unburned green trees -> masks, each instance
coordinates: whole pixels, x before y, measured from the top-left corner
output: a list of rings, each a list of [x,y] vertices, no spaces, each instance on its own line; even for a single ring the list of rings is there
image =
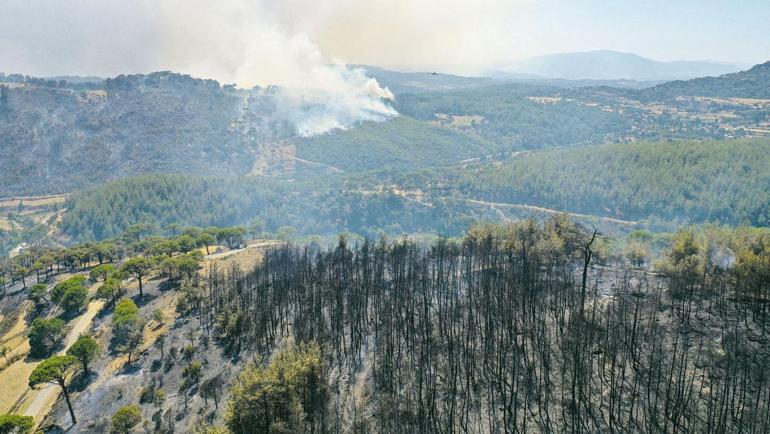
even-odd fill
[[[141,410],[139,406],[135,404],[122,407],[116,411],[116,413],[112,416],[111,423],[110,433],[119,434],[130,434],[132,429],[142,421]]]
[[[65,331],[65,322],[58,318],[36,318],[33,322],[28,335],[30,344],[30,354],[36,357],[48,356],[54,349],[60,345],[64,337]]]
[[[111,274],[115,272],[115,266],[111,264],[102,264],[95,267],[89,272],[89,278],[92,282],[96,282],[101,279],[101,280],[105,281],[109,278]]]
[[[132,355],[143,339],[144,322],[138,315],[139,310],[135,303],[130,299],[124,297],[115,307],[113,319],[113,339],[118,348],[128,354],[128,364],[131,364]]]
[[[265,369],[253,364],[244,369],[232,387],[226,415],[226,425],[234,434],[241,434],[257,432],[271,432],[283,430],[287,432],[303,432],[307,426],[313,427],[319,425],[324,403],[324,380],[322,356],[320,347],[315,342],[284,348]]]
[[[67,354],[76,357],[81,364],[83,370],[87,375],[89,372],[89,366],[91,362],[97,358],[101,350],[99,343],[90,336],[81,335],[73,345],[67,350]]]
[[[18,433],[20,434],[27,433],[34,427],[34,421],[33,417],[13,414],[4,414],[0,416],[0,434],[5,434]]]
[[[28,383],[30,387],[34,387],[40,384],[54,384],[60,386],[65,398],[73,425],[77,423],[76,418],[70,400],[69,394],[67,388],[67,383],[70,376],[76,369],[78,362],[77,358],[69,355],[64,356],[55,356],[45,360],[36,367],[30,375]]]
[[[143,297],[143,280],[152,270],[154,266],[154,262],[148,258],[140,257],[129,259],[123,266],[121,270],[136,278],[138,282],[140,297]]]

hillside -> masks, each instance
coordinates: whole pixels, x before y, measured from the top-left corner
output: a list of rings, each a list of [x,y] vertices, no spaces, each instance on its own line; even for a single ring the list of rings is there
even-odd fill
[[[352,129],[344,131],[334,131],[318,137],[294,139],[298,157],[332,166],[346,172],[352,172],[379,169],[389,169],[412,170],[418,168],[444,165],[489,154],[496,149],[492,143],[457,130],[428,124],[406,116],[402,116],[382,123],[366,122]]]
[[[65,234],[81,240],[98,240],[116,236],[133,224],[147,223],[163,227],[170,224],[205,227],[210,226],[248,225],[257,222],[268,232],[275,232],[286,226],[302,235],[331,235],[349,231],[372,237],[382,233],[394,235],[423,232],[449,234],[457,234],[466,226],[476,219],[490,218],[493,214],[473,211],[473,207],[461,204],[453,205],[451,197],[441,198],[432,203],[418,201],[400,196],[387,189],[368,191],[347,188],[336,180],[284,181],[252,177],[213,178],[185,175],[144,175],[119,180],[71,195],[66,202],[67,211],[63,217],[60,228]]]
[[[544,216],[560,211],[633,222],[625,228],[633,228],[636,220],[646,220],[650,225],[671,228],[677,223],[770,224],[770,139],[616,144],[518,154],[502,161],[484,160],[436,169],[422,169],[411,173],[400,169],[364,173],[338,174],[325,180],[286,181],[251,177],[210,178],[175,175],[149,175],[121,180],[69,196],[60,230],[78,239],[101,239],[115,236],[134,223],[193,225],[197,226],[247,224],[256,218],[271,232],[290,225],[302,235],[327,235],[350,231],[369,236],[423,232],[457,236],[471,221]]]
[[[480,87],[495,84],[497,80],[486,77],[469,77],[447,74],[431,72],[404,72],[366,65],[360,66],[366,70],[367,74],[377,79],[380,84],[386,87],[396,95],[434,91],[441,91]]]
[[[6,98],[0,100],[0,134],[3,138],[2,151],[8,158],[0,159],[0,196],[42,193],[59,193],[68,192],[106,180],[150,171],[171,172],[192,172],[212,174],[245,173],[253,160],[253,143],[229,126],[238,117],[243,99],[234,90],[221,86],[213,80],[199,80],[172,73],[156,73],[145,76],[124,76],[106,80],[102,89],[83,90],[27,84],[6,89]]]
[[[712,222],[735,225],[744,224],[763,226],[770,224],[770,139],[744,139],[721,141],[642,142],[630,144],[610,144],[557,150],[525,152],[500,161],[479,161],[449,170],[380,174],[376,177],[357,177],[351,184],[369,185],[380,182],[398,185],[406,192],[420,191],[422,195],[452,197],[457,201],[505,210],[509,205],[541,207],[576,213],[635,221],[646,220],[653,225],[671,227],[681,224]]]
[[[558,98],[559,88],[541,85],[505,84],[472,89],[404,95],[396,101],[396,108],[402,113],[416,118],[475,133],[487,140],[496,144],[498,151],[507,151],[579,144],[603,141],[612,136],[622,136],[630,127],[621,115],[603,110],[599,107],[578,104],[574,101]]]
[[[0,380],[5,387],[0,404],[1,422],[37,426],[48,432],[131,432],[141,427],[153,432],[253,433],[258,432],[431,432],[433,424],[461,433],[470,423],[481,431],[554,432],[582,427],[588,432],[605,432],[633,426],[644,432],[668,432],[668,424],[690,432],[740,432],[744,426],[766,427],[770,398],[767,377],[760,374],[769,356],[765,282],[770,254],[768,230],[708,226],[681,230],[664,238],[653,273],[647,266],[652,238],[642,230],[624,241],[643,250],[608,251],[608,240],[560,215],[539,224],[532,221],[468,227],[465,237],[422,244],[410,239],[349,242],[343,236],[327,247],[315,242],[303,245],[247,237],[244,228],[135,228],[107,242],[79,244],[68,249],[36,249],[21,257],[0,261],[0,273],[45,261],[35,285],[31,271],[13,274],[0,301],[0,342],[5,350],[0,366]],[[49,380],[56,383],[47,387],[30,387]],[[720,252],[729,252],[732,259],[720,260]],[[529,415],[538,408],[542,417]]]
[[[642,91],[641,93],[649,98],[672,99],[682,95],[711,97],[736,98],[770,99],[770,61],[765,63],[756,65],[747,70],[723,75],[716,77],[705,77],[684,81],[675,81],[659,85]]]
[[[372,70],[400,89],[393,106],[404,116],[380,124],[368,122],[353,125],[350,129],[308,137],[297,136],[273,88],[245,90],[169,72],[98,79],[47,80],[16,75],[5,76],[0,97],[0,146],[7,158],[0,160],[0,196],[67,193],[113,179],[145,173],[187,173],[216,176],[259,175],[313,176],[338,171],[352,172],[386,168],[408,170],[435,167],[490,155],[503,155],[520,150],[638,140],[724,138],[770,135],[770,102],[745,99],[766,96],[768,67],[765,63],[747,71],[722,77],[670,83],[647,89],[567,86],[557,81],[502,82],[485,79]],[[297,109],[309,113],[324,109],[310,104]]]

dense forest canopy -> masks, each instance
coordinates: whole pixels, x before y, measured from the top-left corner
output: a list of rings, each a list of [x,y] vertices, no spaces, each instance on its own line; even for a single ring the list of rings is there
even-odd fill
[[[477,197],[501,202],[534,204],[579,212],[633,219],[654,218],[687,222],[714,222],[734,224],[770,225],[770,139],[752,140],[642,143],[599,146],[549,152],[538,152],[520,156],[495,164],[472,167],[459,172],[459,189]]]
[[[728,141],[669,142],[646,142],[524,153],[499,162],[483,161],[435,170],[373,172],[361,175],[330,177],[322,182],[316,180],[294,181],[256,177],[209,178],[180,175],[147,175],[113,182],[104,186],[72,195],[67,202],[61,228],[67,234],[82,239],[101,239],[117,235],[132,224],[152,222],[164,225],[171,223],[196,226],[247,224],[256,217],[264,221],[271,232],[285,226],[293,226],[302,234],[332,234],[347,231],[373,236],[381,232],[393,235],[415,231],[457,236],[472,221],[499,218],[498,213],[482,202],[539,206],[572,212],[634,221],[644,220],[653,225],[672,228],[675,222],[768,225],[770,219],[770,139],[747,139]]]

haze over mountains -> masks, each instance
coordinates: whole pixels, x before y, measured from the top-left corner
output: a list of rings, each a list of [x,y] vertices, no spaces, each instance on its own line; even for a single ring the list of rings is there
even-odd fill
[[[688,79],[709,76],[717,76],[741,70],[745,65],[708,61],[675,61],[663,62],[650,59],[631,53],[626,53],[610,50],[595,50],[594,51],[554,54],[534,57],[515,62],[491,74],[498,76],[516,78],[554,78],[576,80],[617,80],[658,81]]]
[[[477,72],[529,55],[610,45],[663,58],[761,58],[769,52],[765,8],[703,7],[697,0],[628,2],[494,0],[469,6],[463,0],[290,0],[133,0],[104,2],[35,0],[10,4],[0,15],[0,66],[48,77],[0,73],[0,433],[308,434],[475,433],[770,433],[770,96],[770,62],[746,66],[701,61],[659,62],[632,54],[605,50],[536,57],[484,75]],[[652,3],[693,3],[658,12]],[[416,65],[446,65],[418,73]]]
[[[432,167],[490,155],[556,146],[677,137],[691,139],[760,136],[770,134],[769,106],[761,101],[704,100],[700,97],[769,98],[770,67],[765,63],[740,73],[668,83],[640,90],[617,87],[585,87],[583,83],[547,80],[519,82],[428,73],[404,73],[371,67],[366,72],[395,93],[395,101],[384,100],[381,106],[400,114],[402,119],[351,124],[350,132],[339,130],[305,138],[301,126],[309,120],[332,116],[336,112],[314,101],[302,100],[288,106],[280,102],[281,92],[274,88],[241,89],[170,72],[118,77],[94,82],[35,79],[18,75],[0,76],[4,91],[0,100],[0,132],[6,157],[0,163],[0,195],[64,193],[131,174],[180,172],[225,175],[314,172],[328,168],[346,173],[382,167],[397,169]]]

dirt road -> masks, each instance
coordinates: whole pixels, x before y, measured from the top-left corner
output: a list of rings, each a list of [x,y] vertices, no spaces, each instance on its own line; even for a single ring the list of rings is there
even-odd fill
[[[45,416],[56,401],[61,391],[59,386],[52,385],[36,390],[30,390],[25,400],[28,404],[23,414],[27,416],[33,416],[37,422]],[[72,325],[64,341],[63,349],[56,354],[60,355],[65,354],[67,349],[77,340],[80,335],[88,331],[94,318],[102,308],[104,304],[104,300],[96,300],[90,302],[85,313],[84,313],[71,322]]]

